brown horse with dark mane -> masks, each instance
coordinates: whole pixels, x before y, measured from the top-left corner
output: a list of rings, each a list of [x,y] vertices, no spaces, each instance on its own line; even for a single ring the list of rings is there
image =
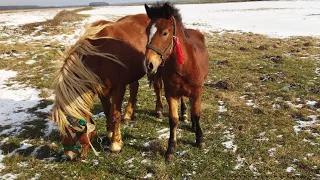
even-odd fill
[[[178,125],[178,111],[179,99],[184,96],[189,97],[190,101],[192,128],[194,129],[196,136],[196,145],[204,149],[205,145],[202,130],[200,126],[200,99],[204,82],[209,70],[209,61],[208,54],[205,43],[205,38],[203,34],[196,30],[184,28],[179,10],[173,6],[166,2],[167,3],[158,3],[150,7],[144,5],[148,16],[151,20],[147,30],[148,40],[148,44],[146,47],[146,59],[144,63],[148,74],[154,74],[161,66],[161,74],[164,84],[165,94],[169,107],[169,113],[170,135],[168,142],[168,148],[166,153],[166,157],[169,161],[173,156],[174,151],[177,139],[176,132]]]
[[[66,154],[68,158],[73,159],[79,155],[81,148],[82,152],[79,158],[86,158],[92,140],[96,133],[96,129],[91,112],[94,96],[98,94],[102,104],[107,120],[107,135],[111,141],[110,152],[119,152],[123,145],[120,128],[121,114],[121,107],[126,85],[130,83],[130,98],[125,113],[124,118],[126,121],[130,120],[133,114],[133,106],[135,105],[138,88],[138,80],[145,75],[145,70],[143,64],[145,49],[148,39],[146,33],[146,29],[150,21],[146,14],[138,14],[124,17],[116,22],[103,21],[98,21],[87,27],[85,34],[69,49],[63,54],[62,61],[53,85],[55,96],[54,106],[52,110],[52,119],[58,124],[62,137],[62,143]],[[156,73],[154,77],[150,76],[153,80],[157,98],[156,109],[158,117],[162,118],[162,97],[161,93],[162,83],[159,75]],[[185,110],[185,105],[183,102],[182,106]]]

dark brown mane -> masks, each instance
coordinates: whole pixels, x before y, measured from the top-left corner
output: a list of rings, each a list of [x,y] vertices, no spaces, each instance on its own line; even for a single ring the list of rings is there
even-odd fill
[[[181,13],[180,15],[179,9],[177,9],[174,5],[169,2],[157,2],[151,6],[150,9],[150,13],[148,13],[148,15],[150,19],[157,18],[164,18],[168,19],[172,16],[178,21],[182,22]]]
[[[176,21],[180,22],[182,28],[187,38],[188,37],[189,37],[188,31],[186,31],[182,22],[182,18],[178,8],[177,9],[174,5],[167,1],[168,2],[157,2],[154,4],[149,8],[147,13],[149,18],[152,19],[157,18],[161,18],[170,19],[171,15],[172,16],[176,19]]]

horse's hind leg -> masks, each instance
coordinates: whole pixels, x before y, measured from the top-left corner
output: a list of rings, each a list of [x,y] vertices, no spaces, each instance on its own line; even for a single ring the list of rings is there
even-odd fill
[[[121,119],[121,110],[122,102],[125,91],[125,86],[119,86],[118,88],[114,89],[112,95],[111,114],[113,125],[113,132],[111,140],[110,151],[113,152],[120,152],[121,149],[123,145],[121,134],[121,129],[120,125]]]
[[[112,123],[113,124],[111,116],[110,118],[110,113],[111,103],[110,98],[111,97],[107,96],[100,95],[99,97],[102,104],[103,108],[106,118],[106,124],[107,136],[111,142],[111,139],[113,131],[113,127]]]
[[[162,94],[162,82],[161,75],[160,73],[156,73],[154,76],[154,78],[153,83],[156,95],[157,100],[156,101],[156,107],[155,111],[156,109],[157,118],[160,120],[164,119],[163,118],[163,111]]]
[[[203,136],[203,134],[202,130],[200,126],[200,103],[201,89],[200,92],[195,96],[190,98],[191,114],[192,127],[195,129],[196,139],[196,145],[201,148],[205,148],[205,144]]]
[[[131,84],[130,85],[130,96],[128,104],[126,108],[125,113],[123,120],[125,124],[128,124],[131,119],[133,119],[135,105],[136,105],[138,89],[139,85],[138,81],[135,82]]]
[[[169,96],[167,96],[167,100],[169,105],[169,118],[170,132],[170,136],[168,142],[168,146],[166,154],[166,158],[167,160],[171,160],[173,157],[174,152],[175,150],[177,138],[177,135],[176,135],[179,119],[178,111],[179,103],[179,99],[174,98]]]
[[[181,113],[182,121],[184,122],[188,122],[187,108],[186,103],[186,98],[187,97],[183,96],[181,98]]]

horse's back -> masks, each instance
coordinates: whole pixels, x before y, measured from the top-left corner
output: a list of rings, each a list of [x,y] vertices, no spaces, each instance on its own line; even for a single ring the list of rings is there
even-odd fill
[[[94,22],[90,25],[93,27],[99,26],[109,24],[111,24],[115,22],[104,20],[99,20]]]
[[[101,78],[103,82],[111,82],[105,87],[112,87],[118,84],[129,84],[141,78],[145,73],[142,66],[142,61],[144,56],[145,50],[145,46],[147,43],[146,27],[149,22],[147,15],[140,14],[136,15],[132,15],[126,16],[113,23],[105,27],[95,36],[102,37],[95,40],[90,41],[92,45],[99,48],[102,52],[114,55],[121,62],[128,68],[124,68],[110,61],[105,61],[104,57],[95,57],[95,61],[86,60],[87,65]]]
[[[188,40],[192,43],[198,48],[199,48],[203,49],[205,46],[205,37],[199,30],[191,29],[186,29],[186,30],[188,34],[187,39],[188,37]]]
[[[135,48],[139,49],[139,51],[145,51],[145,45],[147,42],[146,28],[150,20],[149,19],[146,14],[138,14],[136,15],[132,15],[126,16],[122,18],[115,22],[110,26],[105,27],[102,31],[99,32],[97,36],[102,37],[107,37],[122,40],[128,43],[134,47]]]

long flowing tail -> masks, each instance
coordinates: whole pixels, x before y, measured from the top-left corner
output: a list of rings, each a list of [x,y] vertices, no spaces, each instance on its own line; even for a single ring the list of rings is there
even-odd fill
[[[76,44],[69,48],[61,55],[62,57],[56,77],[53,83],[53,87],[55,95],[55,100],[52,112],[52,119],[58,124],[61,135],[67,135],[65,130],[69,125],[67,115],[80,120],[88,115],[92,116],[91,109],[93,106],[93,99],[95,94],[102,92],[104,86],[100,78],[84,65],[82,61],[83,56],[100,56],[124,66],[114,55],[100,52],[89,41],[104,38],[111,38],[109,37],[97,37],[97,34],[103,29],[110,25],[106,24],[101,26],[87,26],[85,34],[79,38]]]

